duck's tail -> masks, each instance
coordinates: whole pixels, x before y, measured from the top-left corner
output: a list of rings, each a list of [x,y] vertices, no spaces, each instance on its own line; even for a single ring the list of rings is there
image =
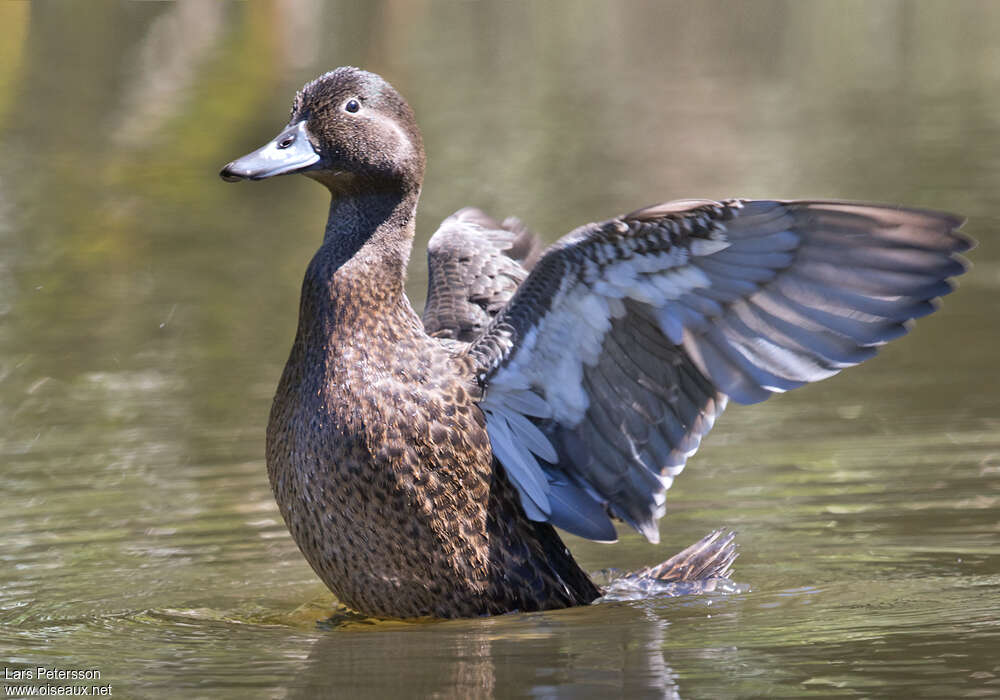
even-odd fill
[[[717,529],[662,563],[628,574],[626,578],[652,580],[665,583],[698,582],[729,578],[732,570],[732,566],[738,554],[734,531],[726,533]]]

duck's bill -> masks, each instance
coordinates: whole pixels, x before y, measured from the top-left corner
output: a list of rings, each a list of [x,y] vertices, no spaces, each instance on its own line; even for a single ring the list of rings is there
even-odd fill
[[[229,182],[244,180],[258,180],[280,175],[296,173],[309,169],[320,161],[320,157],[313,148],[308,137],[305,119],[283,131],[270,142],[253,152],[229,163],[220,172],[220,177]]]

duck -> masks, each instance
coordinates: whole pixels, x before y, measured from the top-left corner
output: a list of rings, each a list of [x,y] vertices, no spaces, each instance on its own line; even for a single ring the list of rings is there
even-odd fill
[[[331,198],[322,242],[307,267],[301,289],[297,331],[276,391],[267,427],[266,470],[282,517],[307,562],[342,604],[366,616],[382,618],[454,618],[557,609],[591,604],[603,593],[574,559],[555,528],[598,542],[614,542],[618,520],[657,544],[667,491],[730,400],[746,405],[830,376],[873,357],[881,345],[906,333],[913,319],[930,314],[967,266],[960,253],[972,247],[958,215],[909,207],[829,200],[681,200],[662,203],[576,228],[546,248],[516,218],[498,222],[476,208],[463,209],[445,220],[428,245],[429,286],[423,315],[417,315],[404,290],[426,155],[415,116],[405,99],[381,76],[353,67],[340,67],[308,83],[295,95],[288,124],[262,148],[229,163],[219,173],[225,181],[256,180],[297,173],[326,186]],[[732,534],[718,530],[656,566],[629,575],[648,581],[705,583],[729,577],[736,552]]]

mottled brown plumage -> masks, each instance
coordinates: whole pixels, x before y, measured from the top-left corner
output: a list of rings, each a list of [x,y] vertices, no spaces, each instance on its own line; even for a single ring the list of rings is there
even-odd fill
[[[440,343],[422,332],[420,321],[402,298],[401,278],[386,267],[357,256],[337,268],[320,253],[310,266],[303,291],[298,334],[277,392],[268,429],[267,467],[282,515],[313,568],[346,605],[372,615],[395,617],[435,616],[452,617],[589,603],[599,593],[572,561],[549,523],[532,523],[519,514],[516,495],[492,457],[469,359],[444,353]]]
[[[308,119],[313,137],[331,163],[310,174],[334,192],[325,241],[308,267],[302,290],[298,332],[274,400],[267,436],[267,468],[280,509],[293,536],[316,573],[346,605],[368,614],[387,617],[455,617],[586,604],[600,593],[573,560],[550,524],[527,520],[520,511],[517,496],[491,452],[470,358],[457,356],[426,333],[404,294],[403,283],[423,165],[419,134],[409,109],[389,86],[370,74],[345,68],[307,86],[296,99],[291,122]],[[356,96],[370,113],[384,112],[360,127],[339,112],[342,101]]]
[[[298,171],[322,183],[332,194],[325,236],[304,277],[296,337],[276,394],[267,430],[267,469],[282,515],[307,561],[343,603],[366,614],[387,617],[451,617],[558,608],[589,603],[602,594],[568,553],[551,523],[597,540],[615,539],[609,516],[621,517],[655,541],[665,490],[723,407],[728,393],[757,400],[780,388],[815,380],[861,360],[949,288],[942,279],[963,269],[952,253],[969,245],[952,231],[960,222],[947,215],[864,205],[732,201],[671,203],[578,229],[539,257],[534,239],[516,221],[500,226],[477,210],[464,210],[447,220],[430,245],[431,284],[423,324],[403,291],[424,164],[419,130],[407,103],[377,75],[342,67],[305,86],[295,99],[289,124],[272,142],[222,169],[226,180],[257,179]],[[731,538],[716,532],[662,564],[632,575],[646,580],[709,581],[728,575],[735,553]],[[878,263],[852,277],[820,310],[803,307],[829,281],[810,267],[830,235]],[[767,303],[775,339],[754,336],[745,324],[767,330],[750,306]],[[878,323],[834,320],[858,309]],[[758,342],[768,351],[757,356],[737,344]],[[766,296],[781,290],[792,309]]]

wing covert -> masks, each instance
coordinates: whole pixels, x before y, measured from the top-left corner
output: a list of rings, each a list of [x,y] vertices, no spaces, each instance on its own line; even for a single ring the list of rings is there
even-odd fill
[[[500,224],[478,209],[468,207],[446,218],[428,243],[428,293],[422,318],[426,332],[436,337],[468,342],[479,336],[493,317],[509,300],[539,254],[541,246],[537,238],[512,216]]]

